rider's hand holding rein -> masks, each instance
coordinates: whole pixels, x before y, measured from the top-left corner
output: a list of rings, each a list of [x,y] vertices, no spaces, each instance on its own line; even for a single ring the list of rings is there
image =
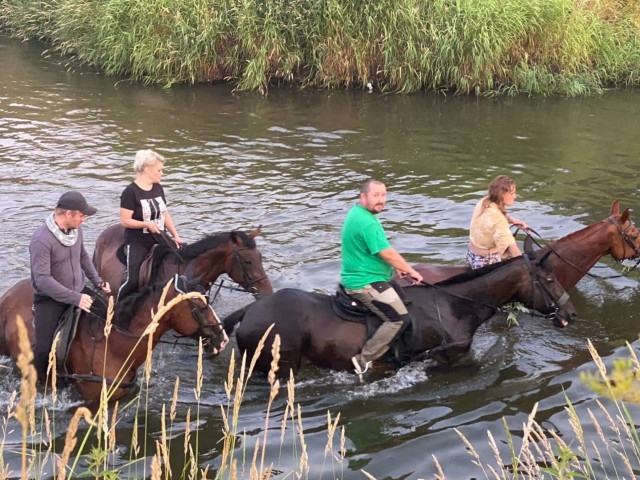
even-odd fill
[[[518,220],[513,217],[508,216],[507,218],[508,222],[512,225],[514,225],[527,232],[529,232],[530,228],[525,222]]]
[[[80,302],[78,306],[79,308],[88,313],[90,312],[91,306],[93,302],[93,298],[90,295],[86,294],[82,294]]]
[[[391,247],[378,252],[378,255],[395,269],[399,276],[403,278],[407,276],[411,277],[415,284],[419,284],[423,282],[423,278],[421,274],[411,267],[399,253],[393,248]]]

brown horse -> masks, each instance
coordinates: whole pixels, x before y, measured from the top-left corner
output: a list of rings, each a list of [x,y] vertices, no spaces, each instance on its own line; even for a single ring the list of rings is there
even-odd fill
[[[570,289],[605,255],[609,254],[617,261],[635,258],[640,255],[640,233],[630,219],[629,208],[620,215],[619,206],[620,202],[616,199],[611,208],[611,215],[605,219],[551,243],[541,251],[551,251],[555,254],[548,259],[555,275],[566,291]],[[450,266],[423,264],[418,264],[413,267],[422,274],[425,282],[432,283],[438,283],[459,274],[470,271],[467,266]],[[403,285],[409,285],[407,281],[399,279],[398,282]]]
[[[190,278],[200,278],[200,283],[205,289],[209,289],[218,276],[224,273],[246,290],[259,295],[272,293],[273,289],[262,265],[262,256],[256,246],[254,238],[260,234],[261,229],[257,228],[250,233],[235,231],[208,236],[177,251],[161,244],[154,253],[154,273],[150,282],[165,281],[177,273],[186,275]],[[93,262],[100,276],[110,284],[112,292],[117,292],[120,287],[126,266],[117,258],[117,251],[124,243],[124,226],[117,224],[109,227],[102,232],[97,239],[93,257]]]
[[[403,290],[413,321],[396,348],[397,356],[406,361],[427,354],[442,362],[453,362],[469,350],[474,333],[480,325],[494,315],[498,307],[517,300],[534,309],[548,314],[563,306],[561,314],[569,318],[575,315],[575,310],[564,290],[552,274],[548,264],[549,253],[543,254],[535,253],[523,256],[460,275],[438,285],[407,286]],[[366,339],[367,329],[364,324],[344,320],[334,312],[331,296],[294,289],[284,289],[262,298],[224,319],[225,329],[229,334],[236,324],[240,323],[236,333],[238,347],[252,356],[265,332],[274,324],[257,364],[259,370],[268,371],[271,360],[271,345],[277,333],[281,337],[280,358],[280,372],[287,376],[289,369],[298,370],[304,357],[319,367],[349,371],[352,367],[350,358],[360,351]]]
[[[156,311],[165,284],[157,284],[126,298],[116,306],[113,318],[113,327],[107,341],[104,333],[106,306],[100,314],[82,312],[78,321],[77,331],[70,347],[66,363],[67,379],[75,382],[78,390],[87,403],[92,404],[99,400],[103,378],[110,385],[120,372],[122,382],[111,397],[112,401],[121,397],[135,385],[136,369],[146,360],[147,340],[143,338],[145,330],[152,320],[151,309]],[[184,336],[203,337],[210,346],[213,353],[217,354],[225,348],[228,338],[216,316],[206,302],[197,297],[179,302],[161,317],[157,328],[153,334],[153,347],[157,345],[164,333],[172,329]],[[33,291],[30,281],[26,279],[17,283],[0,298],[0,355],[10,355],[15,361],[19,353],[17,318],[21,317],[25,323],[32,345],[35,341],[32,311]],[[200,285],[187,284],[186,279],[176,275],[165,297],[165,305],[180,294],[190,291],[204,291]],[[99,307],[102,302],[94,301],[94,306]]]

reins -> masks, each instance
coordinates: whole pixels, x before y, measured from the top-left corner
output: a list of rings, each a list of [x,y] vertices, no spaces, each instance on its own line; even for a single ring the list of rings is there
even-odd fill
[[[572,262],[559,253],[554,247],[537,232],[530,227],[527,232],[519,227],[515,230],[514,235],[522,230],[539,248],[548,248],[562,261],[582,274],[600,280],[605,280],[626,277],[640,264],[640,249],[633,244],[633,239],[629,236],[627,232],[634,224],[630,221],[627,227],[623,229],[618,220],[612,215],[605,219],[616,227],[623,243],[623,252],[625,248],[625,244],[632,249],[635,255],[628,259],[633,259],[638,258],[635,264],[625,272],[621,274],[605,276],[593,274]],[[528,232],[535,234],[544,244],[542,244],[532,235]],[[602,228],[606,228],[605,221],[602,221]],[[619,264],[623,261],[617,261]]]

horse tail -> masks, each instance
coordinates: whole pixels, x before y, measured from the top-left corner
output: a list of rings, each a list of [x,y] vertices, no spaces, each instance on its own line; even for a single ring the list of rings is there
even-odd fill
[[[242,321],[244,317],[249,306],[249,305],[236,311],[231,314],[224,319],[223,322],[225,332],[230,336],[232,333],[236,325]]]

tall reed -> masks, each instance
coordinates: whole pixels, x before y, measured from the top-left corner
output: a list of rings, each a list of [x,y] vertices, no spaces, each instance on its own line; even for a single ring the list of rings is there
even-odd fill
[[[640,3],[626,0],[386,0],[371,3],[358,0],[241,0],[3,0],[0,4],[0,28],[18,38],[44,40],[75,63],[94,64],[110,75],[121,75],[138,82],[162,84],[232,81],[238,89],[266,91],[273,84],[326,88],[364,88],[369,83],[380,91],[414,92],[424,90],[491,95],[502,94],[547,94],[584,95],[612,86],[637,86],[640,82]]]

